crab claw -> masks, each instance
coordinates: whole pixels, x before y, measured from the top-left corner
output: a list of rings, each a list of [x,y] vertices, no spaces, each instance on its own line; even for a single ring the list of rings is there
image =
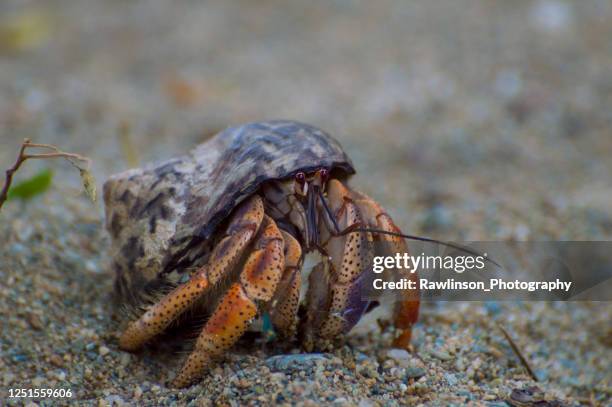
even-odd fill
[[[307,295],[308,307],[305,338],[310,347],[315,336],[327,340],[342,336],[355,326],[371,304],[370,292],[374,276],[372,272],[372,260],[374,255],[393,255],[400,252],[408,252],[403,238],[382,233],[361,231],[358,227],[350,233],[337,233],[336,227],[341,231],[348,230],[356,225],[360,225],[371,230],[396,233],[400,232],[383,208],[366,195],[350,190],[337,180],[331,179],[327,186],[327,197],[334,220],[327,223],[322,240],[329,255],[324,263],[313,270]],[[410,344],[411,329],[418,317],[419,302],[418,291],[404,289],[394,309],[394,324],[396,331],[394,346],[408,348]],[[403,278],[416,279],[417,275],[398,270]]]
[[[322,241],[329,256],[311,272],[309,288],[307,295],[307,319],[305,326],[305,347],[312,348],[317,338],[323,339],[322,343],[341,337],[355,325],[368,308],[370,302],[363,295],[368,282],[368,276],[373,254],[372,239],[369,233],[359,231],[344,235],[333,235],[328,228],[322,237]],[[361,224],[363,220],[357,207],[350,199],[348,190],[339,181],[331,180],[328,185],[328,195],[335,222],[342,230],[354,224]]]

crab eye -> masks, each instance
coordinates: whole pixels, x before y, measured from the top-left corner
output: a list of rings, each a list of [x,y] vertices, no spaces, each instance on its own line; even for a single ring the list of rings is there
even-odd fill
[[[327,180],[329,176],[329,171],[327,169],[323,168],[324,169],[321,169],[319,173],[322,181],[323,182],[327,181]]]
[[[303,172],[299,172],[295,174],[295,179],[298,183],[303,184],[305,181],[306,180],[305,175]]]

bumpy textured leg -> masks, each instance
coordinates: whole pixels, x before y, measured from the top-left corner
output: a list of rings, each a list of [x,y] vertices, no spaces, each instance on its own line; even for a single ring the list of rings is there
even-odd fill
[[[215,310],[198,337],[194,350],[188,357],[183,367],[172,384],[177,387],[186,387],[201,376],[213,358],[219,356],[239,339],[256,316],[258,311],[256,301],[268,302],[272,299],[285,266],[283,237],[279,229],[271,218],[266,215],[256,238],[254,250],[246,260],[240,275],[240,281],[233,284],[220,301]]]
[[[396,329],[396,336],[394,342],[394,346],[401,348],[408,348],[410,345],[412,325],[417,322],[419,307],[419,292],[417,288],[414,290],[402,290],[395,307],[394,314],[394,325]],[[355,201],[364,217],[368,227],[396,233],[402,233],[399,229],[393,222],[391,218],[380,205],[366,195],[352,191]],[[408,252],[404,238],[395,236],[373,233],[377,255],[389,256],[393,256],[397,253],[401,253]],[[397,274],[401,278],[405,278],[417,282],[418,278],[416,272],[412,273],[405,269],[399,269],[390,271]]]
[[[282,231],[285,247],[285,269],[275,295],[272,302],[272,307],[270,314],[273,325],[277,328],[282,336],[286,338],[292,338],[295,334],[297,322],[297,314],[299,305],[301,282],[301,272],[302,252],[301,247],[298,242],[293,236],[286,232]]]
[[[327,317],[323,322],[320,328],[319,334],[322,338],[331,339],[350,330],[358,321],[365,311],[368,305],[367,299],[363,298],[365,278],[371,266],[373,253],[372,246],[372,238],[369,233],[361,232],[355,232],[342,236],[330,236],[326,246],[330,258],[331,266],[330,270],[331,298]],[[342,230],[354,224],[362,224],[363,220],[358,208],[351,198],[349,190],[336,180],[331,180],[328,184],[328,200],[338,226]]]
[[[132,351],[137,349],[153,337],[161,332],[173,321],[201,297],[225,275],[235,267],[242,254],[255,235],[264,217],[264,209],[262,199],[258,196],[254,196],[239,206],[233,214],[226,231],[226,235],[216,246],[211,254],[208,264],[196,272],[188,282],[179,286],[156,303],[137,320],[131,323],[123,333],[120,339],[120,347],[125,350]]]

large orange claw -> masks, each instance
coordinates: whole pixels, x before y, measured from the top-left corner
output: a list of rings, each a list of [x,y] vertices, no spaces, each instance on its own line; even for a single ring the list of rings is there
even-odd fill
[[[412,326],[418,321],[419,301],[419,292],[417,288],[416,290],[402,290],[399,298],[396,303],[394,311],[394,326],[396,329],[396,335],[393,346],[405,349],[409,349],[412,333]],[[371,228],[394,233],[401,233],[400,229],[396,226],[391,218],[379,204],[364,194],[353,191],[353,195],[358,206],[366,221],[367,226]],[[378,242],[376,246],[378,255],[393,256],[397,253],[402,253],[409,252],[404,238],[387,234],[373,233],[374,242]],[[416,273],[403,269],[392,270],[401,278],[405,278],[416,282],[418,278]]]
[[[341,236],[330,235],[326,248],[330,257],[331,268],[330,272],[331,296],[327,317],[323,322],[320,328],[319,337],[331,339],[345,333],[355,325],[367,307],[368,302],[362,298],[363,293],[362,278],[368,271],[373,256],[372,239],[370,234],[366,232],[356,232]],[[349,190],[338,181],[331,179],[328,184],[328,198],[338,227],[342,230],[354,224],[362,224],[363,220],[357,205],[352,201]]]

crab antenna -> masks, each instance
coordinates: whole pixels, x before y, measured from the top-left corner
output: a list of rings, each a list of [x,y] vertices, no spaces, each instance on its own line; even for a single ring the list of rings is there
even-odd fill
[[[335,231],[335,233],[340,234],[341,232],[337,223],[334,216],[333,215],[331,210],[329,207],[321,189],[319,191],[319,196],[325,210],[328,216],[334,227]]]
[[[484,254],[461,245],[430,238],[405,234],[377,229],[356,227],[354,228],[348,228],[341,232],[340,235],[344,235],[355,232],[377,233],[400,237],[412,240],[434,243],[445,246],[473,255],[483,257],[485,261],[491,262],[498,267],[503,268],[501,265],[494,260],[485,256]]]
[[[498,267],[503,268],[501,265],[494,260],[483,255],[483,254],[466,247],[454,243],[441,241],[436,239],[412,235],[403,234],[401,233],[372,228],[368,228],[358,227],[359,224],[352,225],[341,231],[331,211],[321,190],[320,189],[319,195],[324,208],[334,227],[337,236],[342,236],[350,233],[359,232],[384,234],[408,239],[418,241],[433,243],[448,247],[473,255],[483,257],[485,261],[491,262]]]

